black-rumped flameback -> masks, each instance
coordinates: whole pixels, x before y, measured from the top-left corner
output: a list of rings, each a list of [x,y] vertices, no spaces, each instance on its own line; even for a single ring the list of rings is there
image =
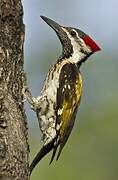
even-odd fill
[[[37,114],[38,119],[40,128],[43,135],[43,139],[44,145],[38,153],[31,164],[30,169],[31,172],[38,162],[48,153],[53,150],[51,161],[52,162],[55,156],[57,150],[58,148],[58,153],[56,157],[57,161],[59,157],[63,148],[66,143],[71,132],[75,121],[77,111],[79,106],[82,93],[82,79],[80,71],[80,67],[83,62],[86,61],[89,56],[96,52],[100,50],[100,48],[89,36],[79,29],[71,27],[60,26],[59,24],[52,20],[46,17],[42,16],[41,17],[50,27],[54,29],[62,45],[62,53],[56,62],[50,69],[45,80],[43,87],[40,94],[37,98],[32,98],[26,90],[26,95],[28,100]]]

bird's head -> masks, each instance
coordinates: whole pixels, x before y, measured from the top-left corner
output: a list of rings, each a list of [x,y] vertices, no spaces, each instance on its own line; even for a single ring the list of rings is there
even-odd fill
[[[91,55],[96,52],[101,50],[99,46],[98,46],[94,40],[92,40],[90,36],[86,34],[82,31],[79,29],[78,29],[71,27],[65,27],[60,25],[54,21],[44,16],[41,16],[41,17],[50,27],[54,29],[54,30],[58,36],[61,42],[63,51],[62,52],[62,58],[70,58],[75,63],[80,64],[84,61]]]

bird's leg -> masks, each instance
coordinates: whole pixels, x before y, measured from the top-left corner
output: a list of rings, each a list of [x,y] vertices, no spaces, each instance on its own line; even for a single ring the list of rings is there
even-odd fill
[[[27,86],[24,86],[22,91],[25,99],[27,99],[27,100],[31,106],[31,107],[34,111],[36,108],[36,104],[35,99],[32,95],[31,92]]]
[[[35,112],[39,107],[39,101],[38,103],[37,98],[33,97],[30,90],[27,85],[26,79],[26,75],[24,73],[24,81],[23,79],[24,85],[22,91],[23,97],[24,95],[24,100],[27,100],[31,106],[31,110],[32,108]]]

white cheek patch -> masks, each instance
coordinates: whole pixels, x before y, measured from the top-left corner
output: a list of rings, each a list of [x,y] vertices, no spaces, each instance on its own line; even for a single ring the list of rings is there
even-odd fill
[[[71,41],[71,43],[73,47],[73,53],[71,59],[70,57],[71,61],[74,61],[72,62],[76,63],[82,59],[86,56],[85,54],[81,52],[81,48],[82,48],[87,52],[91,52],[90,48],[84,43],[84,40],[79,37],[78,33],[76,33],[76,35],[78,39],[78,41],[80,41],[80,45],[79,42],[76,41],[75,40],[65,28],[62,29],[66,32],[66,33]],[[74,29],[72,30],[76,32]]]

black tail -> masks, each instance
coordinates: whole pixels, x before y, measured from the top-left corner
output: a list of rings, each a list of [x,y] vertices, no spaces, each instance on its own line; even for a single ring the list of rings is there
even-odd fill
[[[33,170],[40,160],[48,153],[54,148],[54,141],[56,140],[54,140],[52,141],[41,148],[41,149],[37,154],[33,160],[30,166],[30,174],[31,174]]]
[[[51,158],[50,163],[51,164],[55,156],[58,146],[58,143],[54,148],[53,153]]]

